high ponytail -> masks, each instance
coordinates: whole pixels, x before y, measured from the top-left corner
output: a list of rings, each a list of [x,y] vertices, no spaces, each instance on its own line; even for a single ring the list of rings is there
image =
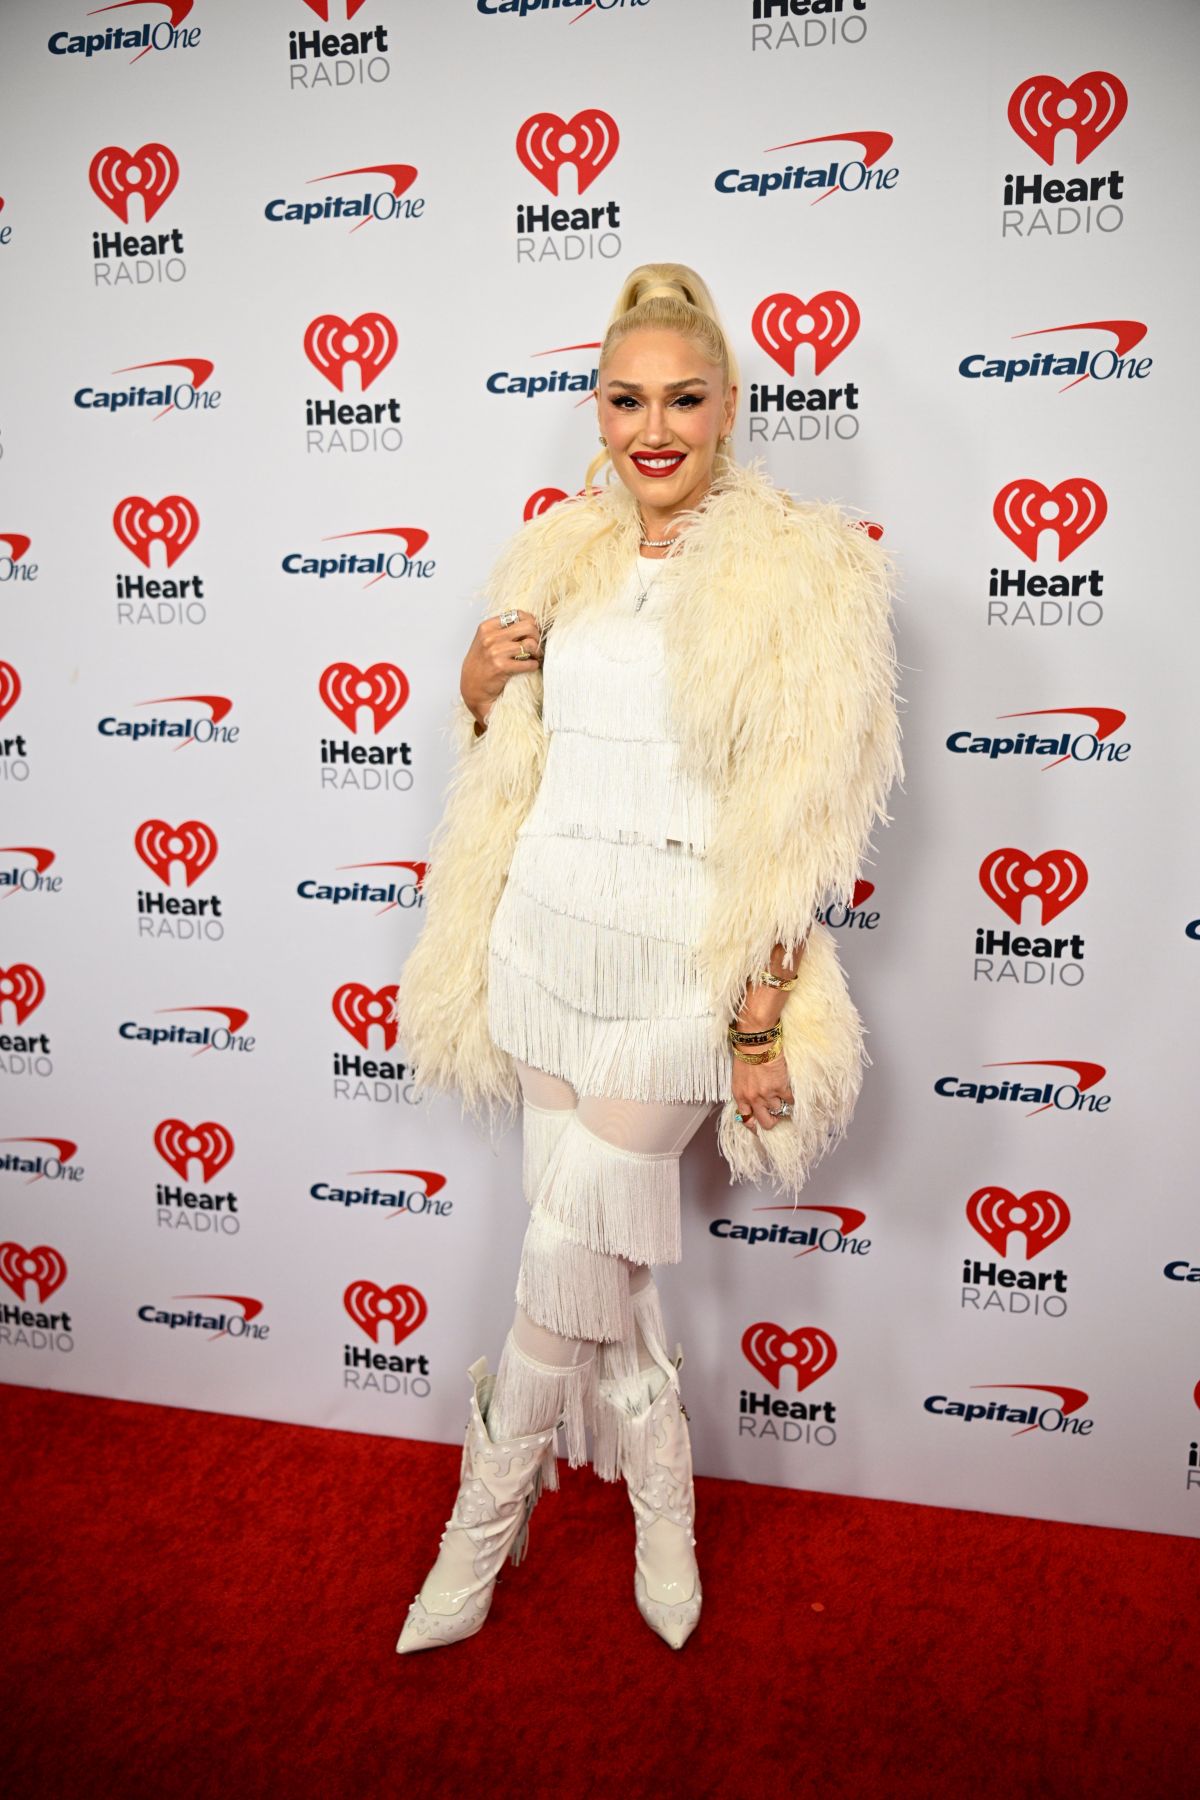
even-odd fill
[[[704,280],[688,266],[674,263],[653,263],[639,266],[625,280],[609,320],[598,361],[601,368],[624,337],[642,328],[668,329],[699,343],[706,360],[721,369],[725,388],[739,384],[738,367],[711,294]],[[605,449],[589,465],[584,485],[593,486],[598,473],[610,459]]]

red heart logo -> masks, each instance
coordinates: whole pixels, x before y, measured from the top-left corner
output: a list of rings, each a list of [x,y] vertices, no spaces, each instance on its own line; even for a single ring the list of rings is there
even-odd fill
[[[1036,563],[1041,532],[1053,530],[1058,540],[1058,562],[1066,559],[1101,526],[1108,512],[1107,496],[1097,483],[1084,477],[1066,478],[1051,489],[1033,478],[1017,478],[997,493],[992,511],[996,524],[1028,559]]]
[[[320,697],[329,709],[351,733],[356,734],[359,708],[365,705],[371,712],[374,733],[378,734],[405,705],[410,693],[408,678],[398,666],[390,663],[376,663],[364,671],[349,663],[334,663],[323,672],[319,684]]]
[[[559,170],[568,163],[576,169],[577,193],[581,196],[615,156],[619,143],[619,131],[611,115],[597,108],[579,110],[568,122],[552,112],[538,113],[527,119],[518,130],[515,147],[521,163],[552,195],[559,195]]]
[[[1008,119],[1012,128],[1046,164],[1053,166],[1057,136],[1062,129],[1072,129],[1076,137],[1076,161],[1081,164],[1119,125],[1127,111],[1128,97],[1123,82],[1109,72],[1094,70],[1080,76],[1068,86],[1056,77],[1043,74],[1028,78],[1013,91],[1008,104]]]
[[[0,1243],[0,1278],[23,1302],[26,1297],[26,1283],[33,1282],[39,1303],[43,1303],[66,1281],[67,1265],[61,1253],[51,1246],[43,1245],[27,1250],[15,1242]]]
[[[424,1297],[416,1288],[402,1284],[397,1284],[385,1289],[370,1281],[358,1280],[350,1283],[344,1294],[344,1306],[351,1318],[377,1344],[381,1325],[388,1322],[392,1328],[392,1343],[398,1344],[418,1328],[425,1320],[428,1310]]]
[[[344,371],[349,364],[355,363],[359,370],[361,392],[365,392],[392,359],[398,346],[398,335],[395,325],[381,312],[365,312],[349,323],[336,314],[321,315],[311,321],[304,334],[304,350],[313,366],[339,391],[344,391]]]
[[[192,1127],[175,1118],[160,1121],[154,1132],[154,1143],[157,1151],[182,1180],[187,1181],[189,1163],[193,1158],[200,1160],[203,1180],[207,1183],[230,1161],[234,1152],[234,1140],[226,1127],[211,1120]]]
[[[1088,886],[1088,872],[1082,858],[1065,849],[1050,850],[1034,859],[1018,848],[1006,847],[990,852],[979,868],[979,880],[984,892],[1017,924],[1021,923],[1023,902],[1031,894],[1041,901],[1041,923],[1046,925],[1077,900]]]
[[[186,885],[190,887],[215,859],[218,848],[217,836],[208,825],[198,820],[189,820],[174,828],[162,820],[151,819],[140,824],[135,831],[134,846],[138,855],[146,865],[165,885],[170,886],[171,865],[177,861],[185,871]]]
[[[860,327],[860,314],[857,304],[849,295],[836,291],[823,291],[807,302],[790,293],[774,293],[759,303],[752,318],[752,332],[757,342],[790,377],[795,375],[796,351],[801,344],[811,344],[814,352],[814,371],[817,376],[852,342]]]
[[[0,1015],[6,1000],[12,1005],[17,1027],[21,1026],[25,1020],[40,1004],[45,994],[45,983],[40,973],[30,964],[13,964],[6,970],[0,967]]]
[[[15,668],[6,662],[0,660],[0,718],[3,718],[16,702],[20,696],[22,689],[20,678]]]
[[[1031,1260],[1067,1231],[1071,1216],[1065,1200],[1048,1190],[1031,1190],[1018,1197],[1005,1187],[983,1187],[971,1195],[966,1204],[966,1217],[974,1229],[1002,1256],[1006,1255],[1009,1233],[1015,1230],[1024,1236],[1026,1261]]]
[[[113,525],[118,538],[148,569],[151,565],[151,545],[160,541],[165,547],[167,566],[171,567],[191,544],[199,529],[199,514],[191,501],[180,495],[170,495],[156,505],[141,496],[129,496],[118,502],[113,514]]]
[[[361,983],[346,983],[333,994],[331,1005],[334,1016],[347,1032],[365,1049],[369,1048],[370,1027],[379,1026],[384,1030],[384,1049],[390,1051],[397,1040],[398,1024],[390,1016],[397,995],[397,983],[373,991]]]
[[[759,1322],[747,1328],[742,1338],[741,1348],[748,1361],[776,1388],[780,1388],[780,1374],[785,1365],[792,1367],[796,1378],[796,1392],[802,1391],[826,1373],[837,1360],[836,1346],[831,1336],[817,1327],[804,1327],[788,1332],[773,1322]]]
[[[304,0],[305,4],[324,22],[329,22],[329,0]],[[347,21],[351,21],[364,4],[366,0],[345,0],[345,17]]]
[[[129,223],[129,200],[134,195],[141,196],[146,224],[151,221],[174,189],[179,177],[179,165],[172,151],[162,143],[148,143],[131,153],[118,146],[107,146],[96,153],[89,167],[89,183],[96,194],[124,223]]]

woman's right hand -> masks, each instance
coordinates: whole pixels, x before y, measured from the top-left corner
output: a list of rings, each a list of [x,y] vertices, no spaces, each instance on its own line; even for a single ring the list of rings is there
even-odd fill
[[[542,664],[541,635],[534,615],[522,609],[516,609],[517,617],[511,625],[501,627],[497,613],[481,620],[463,663],[460,685],[463,700],[480,724],[485,725],[490,709],[512,675],[540,669]]]

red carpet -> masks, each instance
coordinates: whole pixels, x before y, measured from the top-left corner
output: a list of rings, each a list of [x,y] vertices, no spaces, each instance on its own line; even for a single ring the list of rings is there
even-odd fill
[[[276,1799],[519,1795],[699,1797],[984,1796],[1158,1797],[1196,1791],[1199,1661],[1196,1622],[1199,1553],[1194,1541],[709,1481],[697,1481],[697,1531],[706,1595],[702,1624],[682,1653],[668,1650],[639,1619],[632,1596],[632,1517],[624,1490],[562,1467],[564,1490],[538,1504],[527,1561],[502,1575],[488,1625],[468,1644],[401,1659],[392,1649],[406,1607],[430,1563],[456,1487],[457,1449],[0,1386],[5,1464],[4,1778],[9,1794]]]

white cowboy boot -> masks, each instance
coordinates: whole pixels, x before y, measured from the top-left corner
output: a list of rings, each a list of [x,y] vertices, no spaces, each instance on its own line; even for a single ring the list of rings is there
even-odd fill
[[[478,1632],[488,1616],[497,1577],[507,1554],[517,1566],[527,1547],[529,1518],[543,1487],[558,1488],[554,1439],[558,1427],[495,1442],[485,1427],[495,1377],[487,1371],[486,1358],[481,1357],[467,1370],[473,1385],[456,1501],[440,1541],[439,1556],[410,1607],[395,1648],[402,1654],[455,1643]]]
[[[657,1369],[641,1372],[634,1382],[600,1381],[599,1398],[618,1412],[618,1454],[636,1519],[634,1592],[638,1608],[648,1625],[674,1648],[681,1648],[699,1621],[703,1590],[694,1552],[694,1487],[687,1417],[680,1398],[678,1373],[684,1357],[678,1344],[674,1360],[662,1359]]]

